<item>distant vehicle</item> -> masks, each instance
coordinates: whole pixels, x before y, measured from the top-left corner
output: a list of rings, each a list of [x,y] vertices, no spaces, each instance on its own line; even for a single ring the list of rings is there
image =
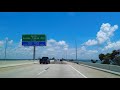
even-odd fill
[[[42,59],[39,59],[39,63],[42,64],[50,64],[50,59],[47,57],[42,57]]]
[[[61,59],[59,60],[61,61],[66,60],[63,58]]]
[[[60,61],[63,61],[63,59],[60,59]]]

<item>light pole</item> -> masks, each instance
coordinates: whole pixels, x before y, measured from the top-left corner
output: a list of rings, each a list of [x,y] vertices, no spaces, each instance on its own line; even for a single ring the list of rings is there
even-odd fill
[[[65,49],[65,58],[67,61],[67,50],[69,49]]]
[[[66,61],[67,59],[67,49],[66,51]]]
[[[76,52],[76,62],[77,60],[77,44],[76,40],[75,40]]]

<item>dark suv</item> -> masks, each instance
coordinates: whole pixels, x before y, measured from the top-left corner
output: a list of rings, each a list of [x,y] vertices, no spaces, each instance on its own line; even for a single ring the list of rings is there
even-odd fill
[[[50,64],[50,59],[47,57],[41,57],[43,58],[39,60],[39,63],[42,64]]]

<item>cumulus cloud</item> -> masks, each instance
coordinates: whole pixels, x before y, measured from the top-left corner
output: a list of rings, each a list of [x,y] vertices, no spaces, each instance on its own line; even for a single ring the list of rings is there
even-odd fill
[[[82,59],[98,59],[98,51],[96,50],[91,50],[84,48],[85,49],[80,48],[80,50],[78,52],[78,57]]]
[[[96,37],[97,35],[96,39],[91,40],[91,39],[84,43],[84,45],[90,46],[94,45],[101,44],[107,41],[108,42],[109,42],[111,37],[113,36],[115,31],[118,29],[118,25],[111,26],[109,23],[103,23],[101,26],[99,32],[98,30]]]
[[[87,59],[85,60],[92,59],[98,59],[98,54],[99,54],[98,50],[93,50],[95,49],[91,50],[88,49],[84,46],[83,46],[77,49],[77,55],[78,59]],[[74,48],[70,48],[66,51],[68,51],[68,55],[70,55],[67,57],[75,59],[76,57],[76,49]]]
[[[10,42],[7,36],[5,39],[0,41],[0,47],[4,46],[5,42],[6,44],[6,40],[9,42],[7,42],[10,46],[13,42],[13,40],[10,40]]]
[[[48,40],[47,41],[47,47],[50,48],[54,48],[55,50],[58,49],[62,49],[67,50],[68,48],[68,44],[66,44],[66,42],[62,40],[63,41],[59,41],[57,42],[56,40],[52,39]]]
[[[57,43],[56,40],[52,39],[48,40],[47,41],[47,46],[50,47],[54,45],[54,47]]]
[[[103,51],[111,49],[113,50],[114,49],[120,49],[120,40],[112,43],[110,43],[102,49]]]
[[[0,46],[3,46],[4,44],[4,42],[2,41],[0,41]]]
[[[67,57],[68,59],[72,59],[70,58],[75,59],[76,57],[76,52],[75,48],[68,48],[69,45],[63,40],[59,41],[57,41],[53,39],[49,39],[47,43],[48,43],[48,46],[44,47],[36,47],[36,58],[40,57],[47,56],[51,58],[53,57],[58,58],[65,58]],[[12,48],[9,48],[7,51],[8,55],[7,53],[7,58],[31,58],[32,60],[33,56],[33,47],[26,47],[22,46],[22,40],[20,40],[16,47]],[[86,59],[93,58],[93,56],[94,56],[98,57],[97,56],[98,51],[96,50],[87,50],[85,46],[81,46],[83,47],[78,48],[78,60],[79,58]]]
[[[74,48],[67,48],[70,46],[63,40],[57,41],[53,39],[49,39],[48,41],[47,39],[47,45],[46,47],[42,47],[38,46],[36,48],[36,58],[40,57],[47,56],[51,58],[53,57],[58,58],[65,58],[67,57],[69,59],[75,59],[76,57],[76,49]],[[8,45],[7,52],[7,58],[12,58],[16,59],[21,58],[28,59],[28,58],[32,59],[33,57],[33,47],[29,47],[28,45],[28,47],[22,46],[22,39],[20,39],[19,43],[13,43],[17,45],[14,47],[9,47]],[[89,50],[84,46],[80,47],[78,47],[78,59],[83,59],[96,58],[98,55],[97,56],[98,52],[97,50]],[[2,49],[0,54],[0,58],[5,58],[3,57],[4,52],[3,52],[4,50]],[[12,40],[11,42],[13,42]]]
[[[63,41],[59,41],[58,44],[59,45],[66,45],[65,41],[61,40]]]
[[[97,43],[97,41],[93,39],[92,41],[91,39],[89,40],[86,42],[85,41],[85,45],[89,46],[94,45],[98,44]]]
[[[62,58],[62,56],[64,56],[66,50],[68,50],[68,45],[64,40],[58,41],[57,41],[53,39],[49,39],[48,41],[47,39],[47,46],[43,48],[39,47],[38,51],[36,52],[41,54],[38,54],[39,57],[40,55],[41,57],[46,55],[50,57],[53,57]],[[43,51],[44,51],[44,52],[43,53]]]
[[[22,39],[20,39],[18,46],[19,47],[23,47],[22,44]]]
[[[101,26],[100,30],[97,34],[97,38],[95,39],[97,39],[99,44],[101,44],[110,39],[110,37],[114,35],[114,32],[118,29],[118,25],[111,26],[109,23],[104,24],[104,22]]]
[[[46,50],[50,51],[54,51],[54,49],[53,48],[49,48]]]
[[[92,55],[94,53],[98,53],[98,51],[96,50],[87,50],[85,46],[82,46],[82,47],[78,49],[78,53],[91,54]]]
[[[13,42],[13,40],[8,41],[9,44],[12,44]]]
[[[13,40],[9,40],[9,38],[7,36],[3,41],[3,43],[6,43],[6,40],[9,45],[13,44]]]
[[[44,56],[47,56],[51,58],[51,57],[62,58],[66,52],[64,51],[68,49],[68,45],[64,40],[58,41],[57,41],[53,39],[49,39],[48,41],[47,39],[47,46],[43,47],[37,46],[36,49],[36,58]],[[22,39],[20,39],[19,43],[17,43],[15,47],[8,47],[7,50],[7,54],[8,52],[7,57],[10,58],[31,58],[32,60],[33,56],[33,47],[31,46],[22,46]],[[10,42],[9,40],[9,43],[13,43],[12,39]],[[2,54],[0,55],[1,57],[2,55]]]
[[[49,43],[55,43],[57,41],[53,39],[51,39],[46,41]]]

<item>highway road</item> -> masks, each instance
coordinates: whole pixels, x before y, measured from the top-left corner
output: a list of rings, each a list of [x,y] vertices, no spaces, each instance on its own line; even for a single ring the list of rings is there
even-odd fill
[[[64,61],[63,63],[57,62],[56,63],[52,62],[51,64],[38,64],[40,63],[32,64],[24,65],[20,66],[10,67],[4,68],[0,68],[0,78],[120,78],[120,76],[113,74],[101,71],[87,67],[76,64],[75,63],[67,62]]]

